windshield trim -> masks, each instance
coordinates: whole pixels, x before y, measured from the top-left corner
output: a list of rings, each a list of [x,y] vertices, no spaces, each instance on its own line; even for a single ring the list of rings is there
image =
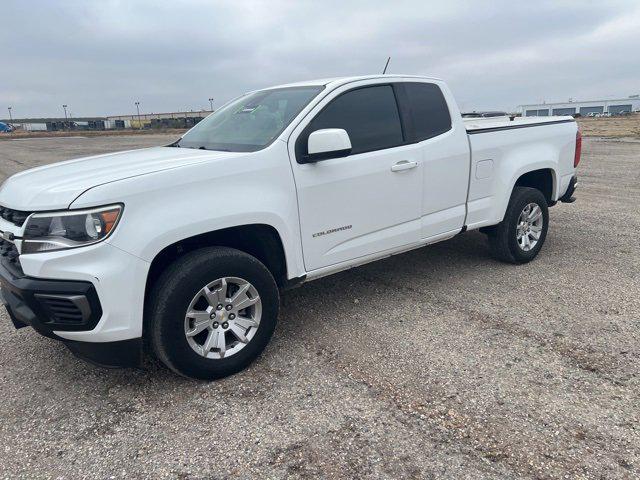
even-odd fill
[[[276,87],[248,92],[232,99],[203,119],[203,122],[217,111],[238,100],[247,96],[264,92],[270,92],[276,90],[300,90],[316,88],[317,92],[300,108],[287,124],[283,125],[281,129],[275,133],[272,139],[267,143],[263,145],[222,144],[224,143],[212,144],[221,146],[221,150],[217,150],[214,148],[205,148],[205,150],[217,151],[229,151],[241,153],[251,153],[263,150],[267,148],[280,138],[282,134],[288,127],[292,125],[298,116],[326,89],[326,85],[300,85],[302,86],[280,87]],[[179,139],[166,146],[181,148],[193,148],[195,149],[202,148],[202,146],[193,146],[185,147],[180,145],[180,142],[194,129],[198,127],[198,123],[196,125],[183,134]],[[257,147],[252,150],[251,147]],[[231,151],[230,148],[236,148]]]

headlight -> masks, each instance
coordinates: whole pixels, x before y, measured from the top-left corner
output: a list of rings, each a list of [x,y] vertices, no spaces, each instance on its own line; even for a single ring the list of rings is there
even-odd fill
[[[121,205],[112,205],[93,209],[33,214],[28,218],[23,237],[22,253],[30,253],[54,251],[85,246],[99,242],[107,238],[115,228],[123,210]]]

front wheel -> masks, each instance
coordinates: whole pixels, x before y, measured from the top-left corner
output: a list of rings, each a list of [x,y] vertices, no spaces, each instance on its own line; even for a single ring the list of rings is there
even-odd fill
[[[243,252],[229,248],[206,248],[189,253],[175,261],[162,275],[152,293],[148,333],[153,349],[160,360],[172,370],[182,375],[197,379],[210,380],[227,376],[242,370],[258,357],[269,341],[276,326],[279,304],[279,294],[275,280],[267,268],[255,258]]]
[[[549,220],[548,207],[545,197],[539,190],[527,187],[515,187],[502,222],[491,229],[488,233],[489,242],[492,256],[501,261],[520,264],[529,262],[537,256],[546,238]]]

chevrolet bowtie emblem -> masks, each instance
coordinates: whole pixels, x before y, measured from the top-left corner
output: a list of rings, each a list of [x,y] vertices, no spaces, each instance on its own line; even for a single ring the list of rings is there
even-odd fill
[[[13,241],[15,237],[13,233],[11,232],[6,232],[6,231],[2,233],[3,240],[4,239],[9,241]]]

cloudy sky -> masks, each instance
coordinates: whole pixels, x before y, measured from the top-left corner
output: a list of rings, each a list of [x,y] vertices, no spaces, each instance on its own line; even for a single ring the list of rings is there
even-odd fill
[[[14,117],[60,116],[65,102],[75,116],[135,113],[134,101],[140,100],[143,113],[207,108],[212,96],[217,106],[246,91],[281,83],[325,77],[380,73],[387,56],[392,56],[389,72],[436,76],[448,81],[462,109],[513,109],[519,104],[543,101],[616,97],[640,93],[640,4],[639,0],[467,1],[306,1],[104,0],[97,1],[3,0],[0,4],[0,118],[7,116],[6,106],[12,106]]]

